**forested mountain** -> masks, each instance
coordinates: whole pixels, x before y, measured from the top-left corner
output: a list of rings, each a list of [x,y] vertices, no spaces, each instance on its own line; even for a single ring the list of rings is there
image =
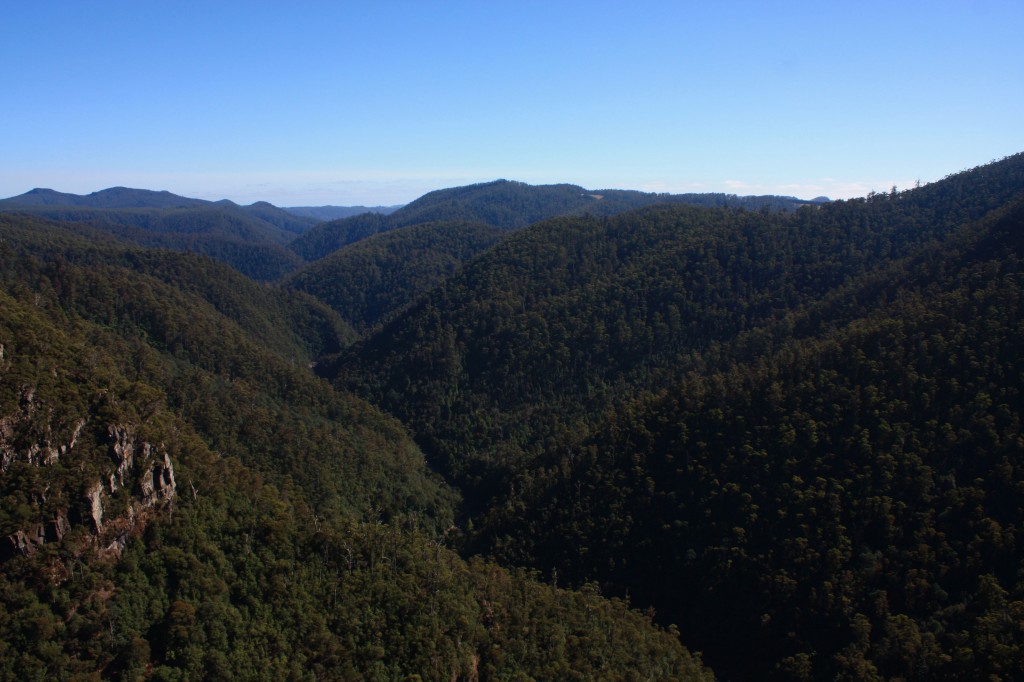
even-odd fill
[[[359,331],[364,331],[385,320],[431,290],[447,277],[453,275],[463,263],[493,245],[506,233],[501,230],[481,224],[453,222],[449,223],[431,223],[387,231],[356,242],[306,266],[283,280],[283,287],[308,293],[330,306]]]
[[[406,679],[539,678],[708,679],[709,673],[681,647],[677,636],[591,589],[578,592],[539,584],[531,575],[474,559],[466,562],[445,545],[458,497],[425,468],[422,454],[394,418],[310,375],[308,361],[345,343],[345,328],[329,309],[307,296],[255,284],[225,266],[200,256],[142,249],[75,225],[0,215],[0,636],[0,678],[14,680],[89,679]]]
[[[723,194],[679,194],[649,193],[627,190],[589,190],[570,184],[548,185],[530,185],[521,182],[498,180],[492,182],[434,191],[401,208],[393,214],[393,224],[399,226],[437,220],[475,220],[506,229],[520,228],[555,216],[588,214],[598,216],[614,215],[630,209],[662,203],[682,203],[701,206],[791,209],[810,203],[790,197],[764,196],[741,197]]]
[[[473,220],[507,229],[520,228],[550,217],[578,212],[586,207],[596,207],[602,200],[581,187],[566,184],[533,186],[525,183],[503,180],[433,191],[403,207],[392,216],[392,224],[396,226],[439,220]]]
[[[378,213],[365,213],[339,220],[318,224],[289,244],[289,249],[305,260],[311,262],[324,257],[345,246],[392,228],[386,216]]]
[[[1024,677],[1024,356],[1024,153],[925,186],[839,202],[587,190],[501,181],[434,192],[389,215],[366,213],[297,233],[272,205],[175,204],[173,195],[113,188],[69,206],[67,195],[36,189],[0,222],[0,678],[257,679],[710,679],[704,661],[723,679],[1018,679]]]
[[[555,429],[574,430],[573,419],[602,411],[609,398],[635,386],[652,388],[700,363],[706,352],[752,329],[772,330],[791,313],[891,259],[902,256],[1005,203],[1024,183],[1024,161],[1015,156],[994,169],[983,169],[902,194],[874,196],[870,201],[839,202],[788,213],[661,206],[608,218],[560,218],[520,231],[471,263],[384,330],[361,342],[341,368],[342,377],[412,425],[444,467],[463,468],[474,458],[496,456],[512,444],[535,453]]]
[[[408,423],[430,458],[462,491],[472,523],[471,548],[577,581],[592,580],[655,607],[716,669],[731,677],[960,677],[978,669],[1009,678],[1020,676],[1024,650],[1021,511],[1011,500],[1024,445],[1019,430],[1021,367],[1012,339],[1022,330],[1018,270],[1024,154],[920,188],[782,213],[663,205],[607,218],[570,216],[536,224],[503,240],[325,370]],[[753,648],[736,658],[738,640]]]
[[[868,315],[848,315],[808,339],[789,340],[751,361],[710,372],[692,373],[667,390],[615,409],[592,436],[561,450],[542,471],[525,472],[512,483],[517,491],[480,521],[481,537],[503,560],[557,570],[569,580],[600,580],[611,590],[628,591],[637,602],[655,604],[666,619],[677,623],[722,675],[740,677],[883,679],[1018,678],[1024,670],[1024,508],[1024,433],[1021,429],[1024,358],[1019,341],[1024,311],[1024,201],[844,293],[843,297],[871,305]],[[831,311],[831,304],[796,315],[798,328]],[[733,655],[736,640],[749,643],[742,659]]]
[[[321,220],[314,217],[298,215],[289,210],[277,207],[267,202],[261,201],[247,206],[238,206],[244,212],[294,235],[302,234]],[[228,200],[223,200],[217,204],[231,206],[237,206]]]
[[[518,229],[542,220],[562,215],[582,215],[609,216],[639,207],[665,203],[680,203],[694,205],[756,209],[790,210],[809,203],[789,197],[740,197],[722,194],[692,194],[672,195],[623,190],[607,190],[593,191],[569,184],[536,186],[507,180],[498,181],[433,191],[387,215],[367,214],[318,225],[292,243],[290,247],[307,260],[316,260],[344,246],[375,233],[428,222],[477,222],[508,230]]]
[[[189,254],[143,250],[69,236],[58,225],[0,217],[5,222],[5,276],[13,284],[31,282],[41,296],[50,295],[61,311],[114,330],[136,345],[162,353],[162,363],[153,356],[136,361],[147,365],[133,367],[143,381],[163,391],[165,400],[208,437],[211,445],[226,454],[246,457],[247,464],[268,473],[276,471],[307,484],[310,504],[340,504],[342,499],[326,485],[356,485],[353,470],[330,476],[330,467],[364,466],[356,460],[340,461],[336,454],[339,444],[354,437],[338,431],[337,417],[347,414],[353,423],[376,416],[356,417],[366,412],[365,405],[328,390],[305,371],[313,356],[335,352],[350,340],[351,330],[328,308],[305,295],[262,287],[215,261]],[[419,456],[410,445],[391,445],[388,451],[420,466]],[[359,438],[379,439],[383,428],[367,427]],[[381,477],[379,484],[388,488],[395,472]],[[272,424],[276,432],[259,434]],[[381,495],[376,503],[390,508]],[[386,466],[379,458],[372,466]]]
[[[347,245],[377,233],[419,224],[442,222],[481,223],[504,229],[516,229],[552,216],[578,214],[609,215],[656,203],[683,203],[706,206],[789,209],[810,203],[787,197],[740,197],[722,194],[667,195],[621,190],[601,190],[598,194],[573,185],[531,186],[521,182],[501,181],[434,191],[403,207],[309,207],[279,208],[263,201],[242,207],[228,200],[213,202],[180,196],[167,192],[115,187],[82,196],[38,188],[18,196],[0,200],[0,211],[16,212],[68,222],[83,222],[141,246],[206,254],[227,263],[256,280],[274,281],[299,268],[304,261],[315,261]]]
[[[316,218],[293,213],[265,202],[257,202],[248,206],[240,206],[229,200],[214,202],[176,195],[166,191],[155,191],[122,187],[114,187],[92,193],[88,195],[76,195],[38,188],[18,196],[0,200],[0,210],[25,210],[49,217],[59,218],[60,214],[50,215],[49,209],[68,208],[72,207],[96,209],[174,209],[218,206],[230,210],[236,210],[288,232],[300,234],[317,222]]]
[[[124,188],[112,188],[84,196],[57,193],[50,190],[36,190],[0,202],[0,210],[15,212],[69,222],[84,223],[94,230],[104,230],[120,238],[142,246],[201,253],[230,264],[251,277],[265,281],[273,280],[298,267],[303,260],[283,246],[317,222],[313,219],[296,216],[264,202],[242,207],[229,201],[211,202],[183,197],[168,193]]]
[[[313,218],[319,221],[329,221],[342,219],[365,213],[371,213],[390,214],[403,205],[365,207],[363,206],[340,206],[326,205],[324,206],[283,207],[284,210],[296,215]]]
[[[0,200],[0,206],[11,207],[47,206],[100,208],[104,209],[119,208],[176,208],[207,205],[207,201],[176,195],[166,191],[157,191],[119,187],[114,187],[83,195],[78,195],[59,192],[44,188],[36,188],[18,196]]]

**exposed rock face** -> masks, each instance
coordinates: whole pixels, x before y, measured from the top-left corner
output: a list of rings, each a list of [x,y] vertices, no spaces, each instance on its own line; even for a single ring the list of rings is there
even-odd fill
[[[28,533],[20,530],[6,538],[11,545],[8,551],[10,554],[17,553],[26,556],[33,554],[44,543],[43,530],[42,525],[38,525],[30,529]]]
[[[17,435],[29,424],[34,408],[34,390],[30,387],[23,387],[18,411],[0,417],[0,472],[6,472],[18,456],[14,442]],[[36,443],[25,452],[26,459],[31,462],[39,447]]]
[[[67,517],[67,509],[58,512],[52,520],[45,524],[36,524],[27,531],[19,530],[0,541],[0,561],[17,555],[29,556],[36,552],[41,546],[48,542],[59,542],[70,529],[70,524]]]
[[[152,507],[162,500],[171,499],[176,493],[176,486],[170,457],[166,452],[158,453],[158,448],[145,441],[136,441],[134,431],[130,425],[113,425],[108,429],[111,442],[111,455],[116,469],[110,475],[110,493],[114,493],[119,488],[127,488],[131,486],[131,481],[137,477],[136,495],[142,507]]]
[[[111,441],[111,455],[116,468],[110,477],[110,493],[116,492],[117,487],[124,487],[126,478],[131,472],[134,466],[135,440],[133,430],[127,425],[111,425],[108,430]]]
[[[102,501],[102,483],[98,480],[95,485],[90,489],[86,496],[90,506],[90,513],[94,533],[98,535],[102,533],[103,529],[103,513],[104,513]]]
[[[166,451],[161,453],[157,447],[148,442],[138,440],[131,425],[117,424],[109,426],[110,454],[114,468],[107,477],[108,484],[105,490],[102,481],[98,481],[90,490],[87,496],[91,511],[93,531],[97,536],[114,537],[105,547],[104,552],[118,555],[130,539],[139,524],[144,523],[145,511],[155,508],[176,496],[176,485],[171,459]],[[122,513],[115,518],[104,523],[104,498],[120,489],[131,490],[133,494]]]
[[[70,531],[71,526],[67,516],[67,510],[65,509],[60,511],[48,525],[46,531],[46,540],[49,542],[60,542],[66,534]]]
[[[165,450],[148,442],[138,439],[134,426],[127,424],[112,424],[107,430],[111,468],[86,489],[84,521],[101,549],[101,553],[119,555],[122,549],[145,524],[152,511],[160,508],[176,497],[176,485],[171,458]],[[57,446],[51,445],[52,431],[48,425],[42,439],[36,426],[33,444],[16,448],[15,442],[25,443],[25,432],[30,432],[33,413],[36,409],[35,392],[28,387],[23,391],[18,412],[0,418],[0,473],[5,472],[17,460],[33,466],[52,465],[72,450],[87,422],[84,418],[75,422],[66,437],[57,440],[65,442]],[[0,539],[0,561],[19,555],[29,556],[48,542],[60,542],[71,529],[67,509],[63,509],[48,521],[37,523]],[[43,507],[47,496],[42,495],[34,502]],[[128,492],[127,501],[123,496],[113,497],[120,489]],[[121,500],[115,509],[111,507],[112,500]]]
[[[148,475],[143,475],[140,479],[140,498],[143,505],[147,507],[152,507],[162,500],[171,498],[176,495],[176,484],[174,478],[173,467],[168,454],[164,453],[162,459],[154,463]]]
[[[18,411],[0,418],[0,473],[6,472],[19,455],[14,442],[18,434],[31,427],[32,418],[37,408],[34,387],[23,387]],[[75,445],[87,420],[83,418],[76,421],[71,428],[70,434],[61,435],[54,433],[53,427],[48,424],[42,437],[27,447],[22,454],[24,460],[33,465],[52,465],[59,461],[60,457],[70,452]],[[60,444],[54,445],[55,441]]]

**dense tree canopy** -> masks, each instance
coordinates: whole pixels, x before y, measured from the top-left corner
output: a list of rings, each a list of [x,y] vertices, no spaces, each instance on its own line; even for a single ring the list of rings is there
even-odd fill
[[[786,343],[756,361],[709,373],[692,373],[672,388],[618,408],[594,436],[563,450],[548,469],[524,472],[515,482],[516,493],[479,523],[482,537],[506,560],[557,568],[577,580],[598,580],[657,608],[693,636],[687,643],[704,651],[720,672],[752,677],[770,670],[785,679],[806,674],[819,678],[961,678],[984,672],[1012,679],[1021,674],[1024,538],[1021,411],[1024,362],[1017,340],[1024,311],[1022,205],[924,259],[886,271],[889,284],[899,283],[900,298],[819,336]],[[758,644],[743,660],[730,656],[736,638]]]
[[[535,575],[460,556],[446,546],[458,497],[424,465],[423,455],[394,418],[312,376],[307,364],[322,352],[336,352],[345,331],[334,313],[308,296],[258,285],[214,261],[186,254],[148,251],[21,216],[0,219],[0,679],[370,679],[533,678],[710,679],[710,673],[681,646],[677,635],[591,588],[578,592],[539,584]]]
[[[462,491],[472,526],[469,547],[579,583],[592,580],[658,610],[719,672],[747,679],[763,676],[830,678],[961,676],[980,669],[1008,679],[1019,675],[1021,575],[1019,479],[1022,369],[1014,340],[1021,330],[1020,260],[1024,157],[1018,156],[917,189],[782,213],[658,206],[609,218],[564,218],[537,224],[499,243],[382,329],[351,347],[332,369],[340,380],[407,421],[434,464]],[[741,662],[734,655],[737,640],[755,647]],[[996,621],[1012,624],[993,633],[984,629]]]
[[[229,201],[213,202],[177,196],[170,193],[122,188],[112,188],[84,196],[65,194],[48,190],[35,190],[20,196],[0,201],[0,211],[14,212],[85,225],[90,232],[106,232],[138,245],[204,254],[231,265],[252,278],[263,281],[277,279],[300,265],[303,259],[283,246],[316,223],[314,219],[291,214],[263,201],[249,206],[239,206]]]
[[[0,679],[711,679],[709,667],[725,679],[1017,679],[1024,676],[1024,356],[1024,154],[918,188],[817,205],[775,197],[671,196],[498,182],[435,192],[390,215],[361,215],[310,229],[284,249],[290,223],[270,205],[182,204],[172,195],[117,189],[79,199],[42,189],[25,195],[37,214],[0,212]],[[37,217],[56,206],[60,221]]]
[[[480,223],[504,230],[516,230],[552,217],[578,215],[610,216],[641,207],[670,203],[714,207],[725,207],[753,209],[792,210],[810,203],[788,197],[768,196],[740,197],[722,194],[660,194],[623,190],[607,190],[591,191],[578,186],[565,184],[532,186],[521,182],[499,180],[492,182],[433,191],[389,214],[368,213],[317,225],[291,243],[290,248],[309,261],[317,260],[347,245],[377,233],[427,223]]]
[[[343,318],[362,332],[383,322],[421,297],[459,269],[461,265],[497,242],[504,233],[498,229],[475,223],[430,223],[389,231],[358,241],[308,265],[281,282],[286,288],[306,292],[329,305]]]

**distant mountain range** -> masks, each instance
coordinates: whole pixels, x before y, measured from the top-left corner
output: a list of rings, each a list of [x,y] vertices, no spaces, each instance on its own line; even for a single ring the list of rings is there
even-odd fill
[[[84,195],[67,194],[47,189],[34,189],[22,195],[0,201],[0,211],[13,211],[65,222],[82,223],[138,245],[201,253],[228,263],[246,275],[261,280],[274,279],[298,267],[303,260],[284,246],[317,223],[316,219],[293,214],[266,202],[258,202],[248,206],[240,206],[228,200],[214,202],[179,196],[168,192],[116,187]]]
[[[824,203],[827,199],[807,201],[785,196],[741,196],[718,193],[692,194],[671,194],[649,193],[631,190],[590,190],[572,184],[534,185],[506,180],[496,181],[433,191],[385,216],[365,214],[319,224],[294,241],[289,247],[307,260],[316,260],[344,246],[378,232],[425,223],[453,221],[479,223],[506,230],[518,229],[542,220],[559,216],[578,215],[610,216],[641,207],[666,203],[749,209],[794,210],[802,206]]]
[[[387,215],[401,208],[403,204],[389,206],[375,206],[371,207],[361,206],[336,206],[332,205],[297,207],[284,207],[285,210],[295,215],[308,217],[323,221],[337,220],[367,213],[371,213]]]
[[[0,201],[0,211],[13,211],[64,222],[82,223],[145,247],[157,247],[205,254],[229,264],[250,277],[264,281],[277,279],[356,241],[378,233],[409,226],[445,222],[480,224],[504,230],[515,230],[544,219],[565,215],[609,216],[640,207],[663,203],[679,203],[713,207],[790,210],[818,202],[779,196],[739,196],[727,194],[661,194],[624,190],[590,190],[571,184],[533,185],[507,180],[497,181],[433,191],[405,206],[333,206],[281,208],[262,201],[244,207],[229,200],[212,201],[180,196],[166,191],[113,187],[83,196],[40,188]]]
[[[0,200],[0,210],[76,207],[98,209],[162,209],[217,206],[235,207],[265,219],[274,215],[272,222],[281,222],[280,212],[320,222],[340,220],[367,213],[389,215],[401,211],[395,223],[400,226],[451,218],[452,213],[473,212],[472,219],[505,228],[520,227],[554,215],[584,212],[605,215],[656,203],[683,203],[707,206],[730,206],[788,208],[830,201],[826,196],[807,201],[788,196],[741,196],[719,193],[666,194],[614,189],[590,190],[571,184],[535,185],[502,179],[490,182],[431,191],[411,203],[386,206],[341,206],[335,205],[278,207],[263,200],[244,207],[226,199],[211,201],[177,195],[167,191],[114,187],[83,195],[62,192],[45,188],[36,188],[20,195]],[[301,233],[308,221],[286,222],[285,230]],[[512,200],[512,206],[502,200]]]
[[[21,195],[1,200],[0,206],[9,207],[72,206],[94,208],[173,208],[207,205],[213,202],[176,195],[166,191],[157,191],[119,187],[113,187],[84,195],[65,193],[45,188],[35,188]]]
[[[62,209],[74,208],[104,210],[127,210],[200,208],[205,209],[217,208],[246,215],[267,223],[278,229],[295,234],[301,233],[317,222],[317,219],[291,212],[266,202],[257,202],[248,206],[241,206],[229,200],[211,201],[180,196],[169,192],[121,187],[114,187],[83,195],[70,194],[43,188],[37,188],[18,196],[0,200],[0,210],[17,210],[46,215]]]

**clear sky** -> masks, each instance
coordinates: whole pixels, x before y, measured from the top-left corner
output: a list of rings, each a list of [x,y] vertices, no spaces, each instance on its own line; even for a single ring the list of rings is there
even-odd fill
[[[38,187],[83,194],[114,185],[168,190],[188,196],[290,205],[405,203],[432,189],[503,178],[538,184],[570,181],[590,189],[621,188],[660,191],[847,197],[911,186],[1024,150],[1024,0],[805,2],[691,2],[427,1],[239,2],[218,1],[5,0],[0,15],[0,198]]]

